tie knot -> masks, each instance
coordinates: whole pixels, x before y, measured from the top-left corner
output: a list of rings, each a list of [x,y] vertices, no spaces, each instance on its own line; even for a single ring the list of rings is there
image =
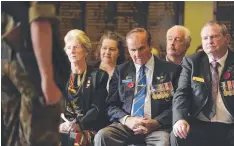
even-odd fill
[[[145,65],[142,65],[139,70],[139,71],[144,73],[145,71],[145,67],[146,69]]]
[[[219,63],[216,61],[212,61],[211,64],[212,67],[216,69],[219,67]]]

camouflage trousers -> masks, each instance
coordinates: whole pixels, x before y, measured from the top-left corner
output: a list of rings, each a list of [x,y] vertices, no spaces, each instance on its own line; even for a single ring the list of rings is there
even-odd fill
[[[5,146],[55,146],[59,145],[60,138],[59,134],[60,114],[60,103],[53,105],[46,105],[41,102],[45,99],[38,94],[33,85],[28,79],[27,74],[15,59],[10,61],[7,59],[1,59],[2,70],[1,75],[2,79],[1,94],[1,102],[2,134],[2,144]]]

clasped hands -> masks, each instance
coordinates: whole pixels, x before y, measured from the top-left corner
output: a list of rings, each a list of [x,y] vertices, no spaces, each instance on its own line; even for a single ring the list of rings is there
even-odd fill
[[[79,125],[75,123],[70,123],[72,122],[69,123],[65,122],[61,124],[60,123],[59,130],[59,131],[63,133],[74,132],[79,132],[80,130]]]
[[[148,134],[153,131],[157,130],[160,126],[159,122],[156,120],[151,119],[143,117],[129,117],[131,116],[127,117],[126,122],[125,120],[125,125],[134,132],[135,135],[140,134]]]
[[[65,118],[64,114],[62,112],[61,117],[65,122],[61,124],[60,123],[59,130],[60,132],[65,133],[72,131],[70,132],[76,132],[80,131],[80,127],[77,123],[76,125],[76,119],[72,120],[74,121],[69,121],[69,120]]]

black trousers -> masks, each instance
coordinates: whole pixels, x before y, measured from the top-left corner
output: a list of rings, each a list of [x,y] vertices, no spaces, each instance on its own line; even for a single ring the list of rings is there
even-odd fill
[[[234,124],[228,124],[216,122],[205,122],[195,119],[193,119],[189,121],[190,126],[190,130],[186,139],[180,139],[179,137],[175,137],[174,133],[172,131],[170,137],[171,146],[234,146]]]

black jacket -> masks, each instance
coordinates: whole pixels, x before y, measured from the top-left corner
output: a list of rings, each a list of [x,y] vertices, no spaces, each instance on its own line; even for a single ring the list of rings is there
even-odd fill
[[[91,129],[98,130],[103,127],[106,126],[107,122],[107,118],[105,114],[106,105],[105,102],[108,92],[107,94],[106,86],[108,78],[108,74],[105,72],[99,69],[95,69],[90,67],[88,67],[86,76],[84,82],[85,83],[81,86],[80,93],[81,91],[80,96],[81,100],[78,101],[81,102],[76,104],[80,105],[83,111],[83,117],[80,121],[84,129]],[[70,105],[67,101],[65,101],[65,116],[69,116],[71,114]],[[68,82],[66,89],[67,92],[69,97],[70,95],[68,89]],[[70,100],[68,96],[67,99],[65,100]]]

